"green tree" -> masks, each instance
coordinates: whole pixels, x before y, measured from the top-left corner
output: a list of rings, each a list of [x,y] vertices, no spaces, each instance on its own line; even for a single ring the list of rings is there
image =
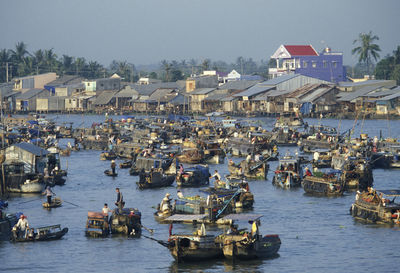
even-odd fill
[[[165,72],[165,76],[164,80],[168,82],[169,80],[170,82],[170,74],[171,68],[172,68],[170,63],[168,61],[164,60],[162,62],[161,60],[162,67]]]
[[[399,84],[400,86],[400,64],[397,64],[394,69],[392,73],[391,78],[392,80],[396,80],[398,86]]]
[[[40,49],[33,52],[34,64],[34,65],[36,69],[37,74],[42,73],[43,69],[44,71],[45,61],[44,54],[43,50]]]
[[[5,82],[7,81],[6,76],[6,67],[11,60],[11,56],[10,51],[6,49],[2,49],[1,51],[0,49],[0,82]],[[10,78],[10,75],[9,76]]]
[[[211,60],[207,58],[205,59],[204,59],[201,65],[202,69],[203,72],[209,69],[211,61]]]
[[[14,65],[13,74],[17,73],[18,76],[23,76],[23,71],[25,71],[26,60],[25,58],[29,53],[27,49],[27,45],[23,42],[18,42],[16,45],[14,50],[11,50],[11,60],[13,61]]]
[[[48,72],[52,72],[56,70],[57,68],[57,56],[53,50],[53,48],[46,50],[44,50],[44,60],[45,70]]]
[[[61,61],[62,65],[60,71],[61,69],[62,74],[67,74],[71,75],[74,74],[74,68],[73,70],[74,62],[74,58],[72,56],[64,55],[63,54]]]
[[[373,63],[371,57],[372,57],[376,62],[379,57],[379,53],[377,53],[381,51],[380,46],[374,43],[374,42],[380,39],[379,38],[378,36],[372,34],[372,30],[368,33],[360,33],[358,39],[354,40],[352,44],[358,44],[360,45],[352,49],[352,55],[357,54],[359,58],[358,62],[363,63],[365,63],[367,67],[368,72],[370,72],[370,68]]]
[[[84,72],[86,65],[87,67],[85,58],[81,57],[77,57],[74,64],[75,70],[77,75],[84,76],[85,70]]]

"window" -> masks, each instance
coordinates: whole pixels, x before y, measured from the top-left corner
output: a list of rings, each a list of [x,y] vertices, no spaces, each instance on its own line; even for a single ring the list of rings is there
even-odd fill
[[[336,68],[337,68],[337,62],[333,61],[335,62],[331,62],[333,63],[333,67]]]
[[[87,83],[88,88],[90,85],[90,83]]]
[[[323,67],[326,68],[327,68],[327,61],[323,61]]]
[[[305,61],[303,61],[303,68],[307,68],[307,62]]]
[[[312,67],[315,68],[317,67],[317,63],[314,61],[312,61]]]

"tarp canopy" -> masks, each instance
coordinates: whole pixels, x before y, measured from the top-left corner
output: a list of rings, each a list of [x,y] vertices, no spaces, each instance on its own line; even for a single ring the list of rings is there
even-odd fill
[[[38,121],[34,120],[30,120],[26,122],[32,125],[38,125]]]
[[[164,219],[167,221],[198,221],[203,220],[208,216],[205,214],[176,214]]]

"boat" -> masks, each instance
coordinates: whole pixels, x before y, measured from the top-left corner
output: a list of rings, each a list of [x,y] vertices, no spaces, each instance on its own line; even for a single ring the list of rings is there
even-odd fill
[[[184,169],[183,173],[179,172],[178,173],[176,177],[177,186],[180,187],[193,187],[207,185],[209,184],[209,179],[210,175],[208,166],[206,165],[196,165],[196,166]]]
[[[140,236],[142,227],[141,222],[141,213],[138,209],[132,208],[123,208],[121,214],[118,210],[114,210],[110,218],[110,228],[112,234],[122,234],[132,236]]]
[[[51,225],[53,226],[48,226],[37,228],[32,228],[28,229],[26,237],[22,238],[17,238],[13,233],[12,241],[15,242],[26,242],[45,241],[61,239],[68,231],[68,228],[63,228],[62,230],[60,225]]]
[[[329,149],[316,149],[314,152],[313,156],[312,165],[315,168],[330,168],[332,164],[332,155]]]
[[[137,184],[140,189],[152,188],[165,187],[172,185],[175,180],[175,176],[173,175],[168,175],[164,174],[162,168],[158,168],[160,169],[153,169],[149,171],[146,171],[140,172],[139,176],[139,180]]]
[[[165,174],[170,175],[175,175],[176,173],[176,166],[177,162],[176,158],[170,157],[166,157],[160,154],[155,157],[148,157],[142,156],[138,157],[132,166],[129,172],[130,175],[139,175],[140,171],[150,171],[155,168],[157,168],[155,169],[161,168]]]
[[[119,165],[119,166],[121,169],[130,168],[132,167],[132,160],[128,160],[128,161],[121,162]]]
[[[0,213],[0,241],[8,241],[11,237],[12,234],[11,233],[12,227],[17,223],[18,219],[19,218],[17,214],[13,213],[13,214],[6,213],[5,214],[4,209],[2,213]],[[0,210],[2,210],[2,208],[0,205]]]
[[[113,171],[108,169],[104,171],[104,174],[107,176],[115,177],[118,176],[118,173],[113,173],[111,172]]]
[[[279,251],[281,245],[281,241],[278,234],[274,234],[262,236],[259,232],[258,227],[260,224],[260,219],[263,215],[251,214],[231,214],[224,217],[223,219],[234,221],[245,221],[252,224],[251,231],[243,230],[238,230],[232,234],[226,233],[217,236],[216,242],[219,243],[223,251],[224,257],[230,259],[244,259],[242,260],[254,259],[271,258],[277,256],[277,252]]]
[[[311,195],[326,196],[339,196],[343,195],[344,187],[340,178],[341,171],[332,171],[325,174],[317,176],[315,174],[311,176],[306,175],[303,179],[302,184],[303,188],[306,193]]]
[[[300,160],[298,157],[294,157],[287,154],[286,156],[280,159],[272,181],[272,183],[276,186],[284,188],[292,188],[301,186],[301,181],[303,176],[303,172],[300,164]]]
[[[244,160],[238,164],[235,164],[231,159],[228,164],[228,169],[231,175],[236,176],[234,175],[241,177],[243,174],[246,178],[251,179],[260,179],[265,180],[267,177],[269,166],[267,162],[267,160],[255,161],[251,160],[249,163],[247,160]]]
[[[10,160],[3,163],[4,169],[3,167],[4,175],[1,179],[4,177],[6,183],[5,183],[7,191],[11,192],[22,193],[40,193],[44,191],[45,185],[41,176],[34,173],[25,173],[24,168],[24,162],[20,161]]]
[[[186,262],[206,260],[218,258],[223,256],[223,253],[218,243],[215,242],[215,235],[205,235],[196,232],[196,234],[188,235],[181,234],[177,235],[170,235],[168,241],[168,248],[171,254],[178,263],[184,261]]]
[[[100,160],[104,161],[107,160],[115,160],[117,158],[117,154],[113,152],[104,152],[100,154]]]
[[[177,157],[178,161],[184,163],[195,164],[202,163],[204,160],[204,151],[198,148],[184,148]]]
[[[50,204],[47,202],[42,203],[42,206],[45,208],[49,208],[47,209],[59,207],[62,205],[62,201],[59,197],[55,197]]]
[[[280,113],[280,115],[277,119],[274,126],[276,128],[282,128],[287,127],[291,128],[300,127],[304,125],[304,123],[302,117],[297,113],[292,113],[286,112],[288,113]]]
[[[348,159],[343,166],[342,171],[341,179],[343,183],[345,190],[356,190],[365,191],[369,187],[373,185],[373,176],[371,164],[363,159]]]
[[[108,215],[101,212],[88,212],[88,216],[86,224],[85,233],[86,236],[91,237],[105,237],[109,235],[110,233],[110,228],[108,220]]]
[[[363,222],[379,224],[400,225],[399,217],[400,219],[400,203],[395,203],[395,199],[400,196],[400,190],[376,190],[376,191],[369,187],[369,191],[363,192],[357,192],[355,200],[350,209],[350,213],[355,219]]]

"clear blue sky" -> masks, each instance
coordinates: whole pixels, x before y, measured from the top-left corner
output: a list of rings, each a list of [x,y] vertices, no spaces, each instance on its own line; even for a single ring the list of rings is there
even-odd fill
[[[327,45],[336,51],[343,51],[345,64],[354,64],[357,58],[351,55],[352,43],[359,33],[371,31],[380,37],[381,57],[393,51],[400,43],[400,22],[398,18],[400,9],[400,0],[394,0],[252,0],[108,0],[0,0],[0,48],[12,49],[19,40],[27,43],[29,51],[52,48],[60,56],[64,54],[98,61],[107,66],[113,60],[126,60],[135,64],[146,64],[157,63],[163,59],[171,60],[194,59],[200,60],[207,58],[232,62],[239,56],[250,57],[255,60],[268,59],[281,44],[312,44],[318,51]]]

